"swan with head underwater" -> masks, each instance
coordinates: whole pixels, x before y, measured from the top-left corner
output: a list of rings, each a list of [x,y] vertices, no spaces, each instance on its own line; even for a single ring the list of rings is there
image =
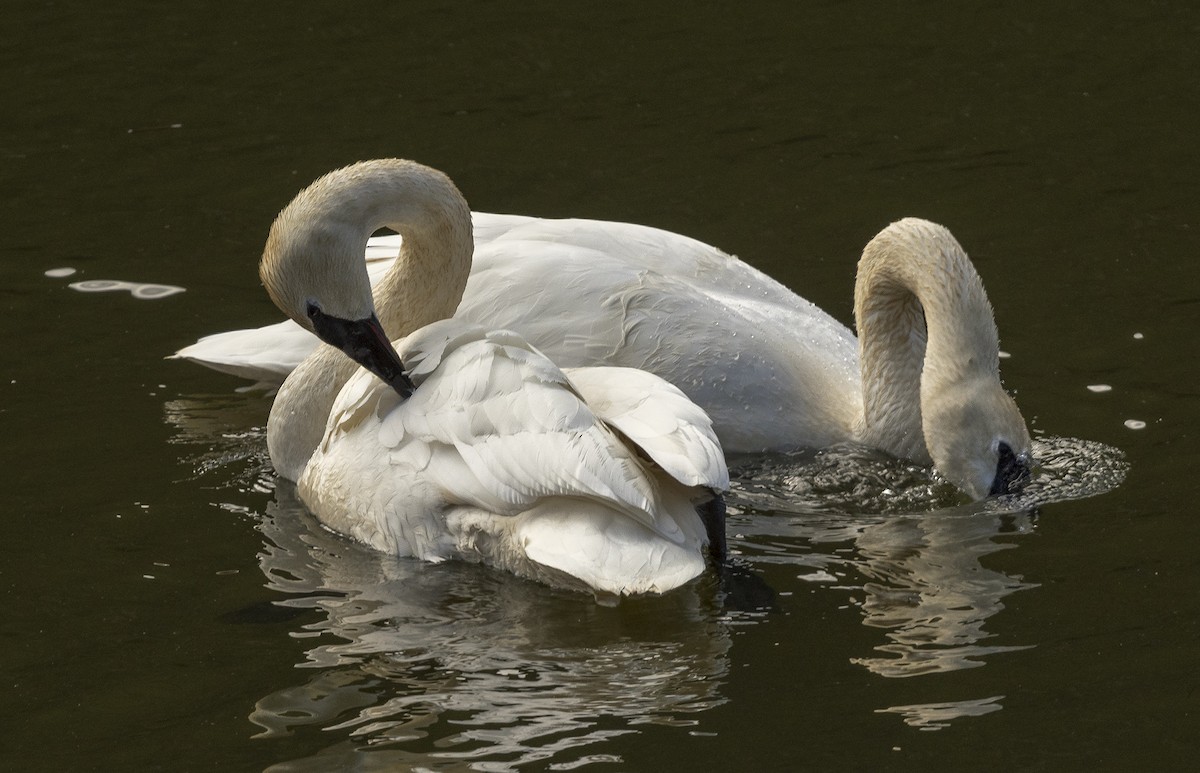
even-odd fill
[[[977,271],[947,228],[912,217],[890,224],[868,243],[859,262],[854,298],[858,336],[831,316],[751,265],[690,237],[628,223],[473,213],[476,256],[456,318],[515,330],[561,366],[619,365],[653,372],[678,387],[707,412],[726,452],[821,448],[853,442],[929,465],[973,499],[1010,492],[1030,476],[1031,442],[1025,421],[1000,382],[998,337],[992,310]],[[255,380],[278,382],[314,344],[312,337],[290,322],[209,336],[174,355]],[[367,264],[373,278],[386,270],[405,236],[376,236],[367,244]]]
[[[722,491],[728,487],[728,469],[708,418],[676,388],[650,373],[622,368],[581,368],[564,372],[516,334],[451,318],[467,280],[473,251],[470,210],[449,177],[412,161],[380,159],[331,172],[305,189],[276,217],[264,250],[259,273],[272,300],[292,319],[328,343],[309,356],[285,379],[269,415],[268,449],[278,474],[296,482],[301,500],[325,525],[382,551],[434,561],[453,558],[477,561],[551,584],[590,589],[600,597],[669,591],[702,573],[707,550],[719,562],[724,551]],[[385,225],[404,235],[400,255],[374,292],[361,256],[369,235]]]

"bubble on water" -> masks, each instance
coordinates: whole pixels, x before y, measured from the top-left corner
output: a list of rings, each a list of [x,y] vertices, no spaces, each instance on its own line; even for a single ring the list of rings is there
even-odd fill
[[[1140,430],[1145,428],[1146,422],[1141,420],[1133,419],[1129,419],[1124,422],[1124,426],[1132,430]]]
[[[185,288],[174,286],[155,284],[142,284],[135,288],[131,292],[134,297],[140,299],[156,299],[166,297],[180,293],[185,292]]]
[[[84,280],[86,281],[75,282],[69,285],[70,288],[81,292],[104,292],[120,290],[127,290],[132,287],[130,283],[114,280]]]
[[[1094,393],[1103,393],[1108,392],[1112,390],[1112,386],[1107,384],[1095,384],[1086,386],[1088,390]]]
[[[62,267],[45,271],[44,276],[52,278],[60,278],[70,276],[76,273],[77,269],[69,267]]]
[[[145,300],[158,299],[185,292],[185,288],[176,286],[150,283],[140,283],[117,280],[100,280],[88,280],[71,283],[68,287],[80,292],[98,292],[127,291],[135,298]]]

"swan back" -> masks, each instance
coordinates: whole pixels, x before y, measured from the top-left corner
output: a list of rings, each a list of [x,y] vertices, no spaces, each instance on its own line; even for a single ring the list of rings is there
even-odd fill
[[[516,224],[476,249],[475,262],[457,318],[516,330],[561,367],[616,366],[649,371],[675,385],[710,415],[725,451],[755,451],[827,445],[848,440],[861,409],[856,342],[850,331],[822,310],[743,261],[695,239],[644,226],[589,220],[534,220]],[[474,213],[477,228],[510,217]],[[554,292],[545,291],[545,276],[554,276]]]
[[[1031,442],[1024,420],[1011,397],[1004,391],[999,374],[999,341],[992,310],[980,277],[961,246],[946,227],[911,217],[885,227],[867,246],[859,263],[855,297],[864,401],[862,440],[899,456],[933,463],[942,474],[977,500],[994,490],[1003,447],[1028,464]]]

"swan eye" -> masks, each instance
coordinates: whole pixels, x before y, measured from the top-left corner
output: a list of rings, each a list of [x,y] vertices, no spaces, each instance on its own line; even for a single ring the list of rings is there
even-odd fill
[[[315,320],[321,313],[320,307],[313,299],[306,302],[306,315],[311,320]]]

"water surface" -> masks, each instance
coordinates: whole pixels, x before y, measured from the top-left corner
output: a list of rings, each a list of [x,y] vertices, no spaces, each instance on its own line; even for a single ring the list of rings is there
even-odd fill
[[[0,294],[5,355],[0,360],[0,464],[7,487],[1,579],[4,697],[0,702],[0,767],[17,770],[357,770],[1180,769],[1197,754],[1197,620],[1197,368],[1191,341],[1199,307],[1195,85],[1200,13],[1185,3],[1102,3],[1079,9],[1014,4],[742,4],[737,11],[684,4],[441,3],[215,8],[203,3],[120,2],[90,7],[20,1],[6,11],[0,56],[8,108],[0,119],[5,195],[0,200]],[[412,157],[450,173],[477,210],[622,219],[680,231],[741,255],[849,323],[855,258],[887,222],[915,214],[950,226],[979,268],[997,313],[1006,377],[1044,452],[1045,468],[1025,498],[968,506],[924,470],[854,449],[736,461],[730,543],[745,571],[775,592],[768,605],[758,584],[703,578],[674,594],[609,607],[472,566],[425,566],[376,555],[319,528],[275,481],[263,454],[267,399],[220,375],[161,358],[205,333],[278,319],[256,279],[256,259],[272,217],[302,185],[340,164],[387,154]]]

